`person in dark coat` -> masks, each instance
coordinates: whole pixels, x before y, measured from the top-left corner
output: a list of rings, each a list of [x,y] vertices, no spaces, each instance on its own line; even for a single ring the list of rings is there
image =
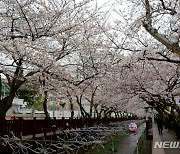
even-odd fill
[[[163,128],[163,117],[162,116],[158,114],[156,121],[157,123],[159,134],[162,134]]]

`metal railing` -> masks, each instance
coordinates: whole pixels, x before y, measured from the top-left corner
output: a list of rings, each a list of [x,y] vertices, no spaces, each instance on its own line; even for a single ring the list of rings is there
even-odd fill
[[[0,136],[8,135],[12,132],[13,132],[15,136],[19,137],[22,136],[33,135],[34,139],[36,136],[36,134],[44,133],[46,137],[46,134],[49,132],[54,131],[60,129],[69,129],[74,128],[72,129],[81,128],[85,126],[91,127],[90,126],[102,124],[106,125],[110,123],[111,122],[115,122],[127,120],[134,120],[138,118],[136,117],[131,117],[113,118],[93,119],[70,119],[72,118],[66,119],[65,118],[59,119],[55,119],[57,118],[51,119],[46,119],[48,118],[42,119],[37,119],[34,117],[33,119],[29,120],[24,120],[21,118],[19,118],[15,120],[10,120],[0,119]]]

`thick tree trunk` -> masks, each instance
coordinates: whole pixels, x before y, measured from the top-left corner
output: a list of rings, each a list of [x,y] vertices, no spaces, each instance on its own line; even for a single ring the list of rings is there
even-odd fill
[[[13,100],[15,95],[15,91],[13,90],[11,90],[9,96],[6,97],[1,100],[0,101],[0,117],[5,117],[6,115],[6,113],[12,105]]]
[[[15,96],[15,94],[20,87],[20,86],[26,82],[26,78],[23,77],[23,69],[21,67],[23,63],[22,64],[22,59],[18,59],[20,60],[16,61],[17,66],[15,71],[14,73],[14,77],[10,76],[6,74],[4,74],[6,77],[8,81],[9,87],[10,89],[9,96],[6,97],[1,100],[0,101],[0,117],[5,117],[8,110],[12,105],[13,100]],[[0,96],[2,92],[3,91],[0,91]],[[1,85],[2,83],[0,81],[0,83]],[[1,88],[2,85],[0,87]]]
[[[23,81],[19,81],[21,82],[14,80],[16,79],[14,79],[11,85],[10,89],[9,96],[6,97],[1,100],[0,101],[0,117],[5,117],[6,115],[6,113],[12,105],[13,100],[15,96],[16,91],[18,90],[20,86],[25,82]],[[16,81],[16,86],[15,84]]]
[[[6,113],[12,105],[12,102],[8,101],[8,98],[10,97],[7,97],[1,100],[0,101],[0,117],[4,117],[5,119]]]

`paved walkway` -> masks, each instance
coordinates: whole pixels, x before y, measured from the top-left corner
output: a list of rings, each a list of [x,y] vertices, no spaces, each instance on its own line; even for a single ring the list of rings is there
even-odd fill
[[[133,154],[135,149],[136,149],[137,146],[137,142],[141,136],[144,131],[145,127],[145,123],[141,125],[138,129],[137,134],[133,134],[133,133],[131,134],[127,137],[121,142],[117,153],[115,154]]]
[[[180,147],[180,140],[177,140],[174,134],[173,136],[170,132],[169,133],[167,129],[164,129],[162,135],[159,135],[158,131],[157,126],[156,124],[153,124],[153,139],[152,150],[152,154],[180,154],[180,148],[166,148],[162,149],[164,148],[154,148],[154,144],[157,140],[158,142],[161,141],[166,142],[166,141],[170,142],[168,141],[172,142],[176,141],[179,142],[179,147]]]

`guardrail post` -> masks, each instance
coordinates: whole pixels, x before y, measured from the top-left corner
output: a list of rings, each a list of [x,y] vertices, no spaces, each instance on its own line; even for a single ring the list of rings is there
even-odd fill
[[[33,133],[33,137],[35,140],[36,134],[36,117],[33,117],[33,130],[34,128]]]
[[[64,130],[65,126],[65,119],[66,118],[62,117],[62,127]]]
[[[0,129],[0,136],[4,136],[5,135],[6,123],[5,117],[0,117],[0,126],[1,124]]]

